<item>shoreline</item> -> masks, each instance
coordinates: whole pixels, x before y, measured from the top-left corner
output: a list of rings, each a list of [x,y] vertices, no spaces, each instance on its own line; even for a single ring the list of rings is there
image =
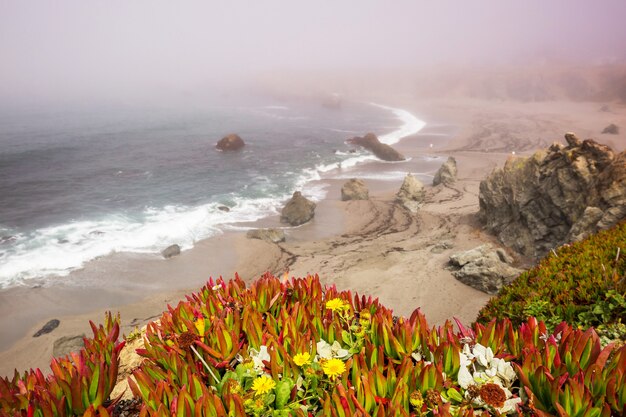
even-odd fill
[[[478,183],[497,166],[501,166],[514,149],[523,154],[561,139],[564,131],[578,131],[581,137],[605,138],[584,131],[597,112],[598,103],[542,103],[553,112],[533,110],[536,104],[490,102],[466,100],[442,100],[428,103],[399,98],[399,103],[423,120],[432,121],[425,130],[403,139],[394,146],[406,156],[431,154],[437,167],[450,155],[457,157],[460,178],[453,187],[433,188],[427,180],[427,202],[417,216],[409,216],[393,203],[393,195],[400,185],[401,179],[382,180],[366,179],[371,198],[369,202],[341,202],[339,190],[345,179],[319,180],[330,184],[325,199],[319,202],[314,221],[300,227],[286,230],[287,242],[277,245],[246,238],[243,231],[232,231],[200,241],[195,247],[170,260],[164,260],[157,256],[118,254],[94,260],[76,273],[83,273],[87,284],[98,282],[98,276],[115,277],[114,283],[90,287],[25,288],[0,291],[0,328],[4,339],[13,338],[14,342],[0,346],[0,376],[31,367],[48,368],[53,341],[63,336],[90,334],[88,320],[101,321],[104,310],[120,311],[122,316],[122,332],[126,334],[155,317],[186,294],[197,291],[207,282],[209,270],[215,279],[221,272],[226,280],[233,277],[236,270],[247,283],[267,270],[281,275],[288,267],[290,276],[303,276],[309,273],[318,273],[323,283],[334,283],[339,288],[374,296],[401,316],[420,306],[431,324],[439,324],[455,315],[464,322],[472,321],[489,297],[455,280],[445,268],[449,254],[496,240],[482,232],[473,215],[478,209]],[[30,336],[51,318],[61,319],[61,325],[51,333],[35,339]],[[447,142],[430,147],[437,135],[436,125],[456,126]],[[410,161],[402,165],[374,163],[371,169],[375,174],[399,172],[400,167],[416,165]],[[614,150],[626,148],[624,134],[612,138]],[[439,254],[432,251],[436,244],[447,240],[453,246]],[[30,310],[35,304],[39,313],[51,312],[46,319],[35,320]],[[277,219],[268,218],[257,223],[263,228],[277,224]],[[626,113],[622,105],[619,115],[626,124]],[[550,115],[550,121],[536,115]],[[486,135],[486,127],[493,132]]]

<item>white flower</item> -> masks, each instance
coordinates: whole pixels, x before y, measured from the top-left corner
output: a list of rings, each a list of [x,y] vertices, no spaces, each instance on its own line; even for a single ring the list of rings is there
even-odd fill
[[[497,371],[496,375],[501,379],[505,387],[510,387],[517,378],[515,371],[510,363],[502,359],[498,358],[494,358],[495,367]]]
[[[496,409],[502,414],[508,414],[508,413],[516,410],[516,405],[522,402],[522,399],[518,397],[514,398],[510,398],[506,400],[503,407]]]
[[[474,384],[474,379],[470,372],[466,366],[461,366],[458,372],[458,377],[457,375],[459,385],[466,390],[469,386]]]
[[[493,352],[490,347],[486,347],[480,344],[476,344],[473,349],[473,353],[475,357],[479,364],[488,369],[490,363],[494,356]]]
[[[338,341],[334,341],[332,346],[322,339],[316,344],[317,348],[317,356],[322,359],[330,359],[334,358],[343,359],[349,358],[350,354],[348,350],[342,348]]]
[[[253,348],[249,348],[249,355],[253,362],[253,367],[255,371],[259,374],[263,373],[264,369],[265,369],[265,365],[262,361],[270,361],[270,356],[267,350],[267,346],[261,345],[259,351]]]

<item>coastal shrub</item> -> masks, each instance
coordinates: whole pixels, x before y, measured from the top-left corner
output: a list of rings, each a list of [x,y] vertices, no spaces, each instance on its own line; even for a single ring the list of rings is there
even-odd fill
[[[506,318],[519,325],[529,317],[535,317],[546,322],[551,330],[560,322],[564,321],[576,327],[595,327],[606,341],[618,338],[626,339],[626,324],[622,322],[626,314],[626,244],[626,221],[613,228],[596,234],[582,241],[560,247],[555,252],[548,255],[535,267],[521,274],[511,285],[504,287],[496,297],[492,298],[479,314],[478,321],[484,323],[494,318]]]
[[[74,352],[65,357],[51,360],[51,374],[46,377],[39,369],[27,371],[22,376],[16,371],[12,379],[0,377],[0,415],[5,416],[49,417],[56,416],[109,416],[112,408],[105,405],[116,383],[118,372],[118,355],[124,344],[118,342],[119,328],[119,317],[113,317],[109,312],[105,317],[105,324],[98,326],[90,322],[93,333],[93,339],[84,339],[85,347],[78,352]]]
[[[321,285],[317,277],[282,280],[267,274],[247,287],[241,279],[211,281],[198,293],[189,296],[175,307],[169,306],[158,322],[149,324],[145,336],[145,349],[137,350],[145,359],[130,382],[133,393],[143,401],[141,416],[353,416],[473,416],[477,415],[598,416],[606,417],[626,414],[626,346],[602,346],[594,329],[584,331],[562,323],[549,331],[544,323],[531,318],[516,326],[507,318],[467,328],[447,322],[442,326],[430,328],[419,309],[408,318],[396,317],[375,299]]]

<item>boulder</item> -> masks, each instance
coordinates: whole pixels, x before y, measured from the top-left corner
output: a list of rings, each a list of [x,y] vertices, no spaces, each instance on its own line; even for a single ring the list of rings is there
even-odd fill
[[[245,143],[239,135],[235,134],[229,134],[218,141],[216,145],[216,149],[223,151],[233,151],[238,150],[245,146]]]
[[[454,157],[450,156],[445,163],[440,166],[433,179],[433,185],[436,186],[440,184],[449,185],[453,184],[456,180],[457,176],[457,168],[456,161]]]
[[[258,239],[274,243],[279,243],[285,241],[285,235],[283,230],[270,228],[271,229],[259,229],[249,230],[246,235],[249,239]]]
[[[423,183],[409,173],[406,176],[396,196],[396,200],[406,207],[411,212],[415,213],[423,203],[425,196],[425,189]]]
[[[218,210],[225,212],[230,212],[230,208],[226,206],[222,206],[224,205],[218,207]]]
[[[341,192],[341,201],[356,200],[369,200],[369,193],[367,188],[363,180],[359,179],[351,179],[342,186]]]
[[[445,251],[453,248],[453,244],[449,242],[442,242],[433,246],[430,250],[431,253],[438,254],[442,253]]]
[[[32,336],[34,337],[38,337],[40,336],[51,332],[59,326],[60,322],[58,319],[51,319],[39,330]]]
[[[58,339],[54,341],[53,348],[53,356],[58,358],[59,357],[65,356],[72,352],[76,352],[81,350],[84,346],[84,340],[85,336],[83,333],[82,335],[72,336],[65,336]]]
[[[371,133],[367,133],[364,137],[354,137],[348,140],[347,143],[358,145],[372,152],[377,157],[382,160],[389,161],[401,161],[406,160],[404,156],[390,146],[379,141],[375,134]]]
[[[169,246],[161,252],[162,256],[166,259],[179,255],[181,253],[181,249],[179,245],[178,244],[174,244]]]
[[[302,196],[301,192],[296,191],[291,198],[282,209],[280,221],[291,225],[292,226],[297,226],[306,223],[314,217],[314,212],[316,204]]]
[[[603,129],[602,134],[619,134],[619,127],[616,125],[612,123],[611,123]]]
[[[502,287],[509,284],[523,271],[513,267],[508,263],[513,260],[501,249],[494,250],[490,245],[486,244],[467,251],[454,254],[450,256],[450,264],[453,268],[453,276],[463,283],[488,294],[497,294]]]
[[[502,169],[497,169],[480,183],[479,200],[480,207],[479,216],[486,229],[497,236],[502,243],[529,257],[540,258],[553,248],[613,226],[626,217],[626,151],[617,155],[608,147],[591,140],[580,141],[572,132],[565,135],[567,146],[555,144],[546,150],[539,151],[527,158],[517,157],[509,158]]]

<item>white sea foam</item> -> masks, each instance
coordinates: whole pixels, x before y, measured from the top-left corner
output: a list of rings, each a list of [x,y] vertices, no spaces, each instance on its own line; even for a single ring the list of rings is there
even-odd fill
[[[379,136],[378,138],[381,143],[392,145],[399,142],[403,138],[419,132],[426,124],[425,122],[419,119],[409,112],[403,109],[395,108],[375,103],[368,103],[371,105],[391,111],[403,124],[397,129],[384,135]]]
[[[195,207],[177,206],[168,206],[160,209],[150,208],[145,210],[141,220],[119,215],[106,217],[93,221],[72,222],[67,224],[39,229],[27,235],[20,236],[10,250],[2,250],[0,266],[0,286],[19,284],[25,279],[53,274],[62,276],[84,265],[87,261],[116,252],[156,253],[173,243],[179,244],[183,249],[189,249],[199,240],[222,233],[223,225],[228,223],[249,222],[278,213],[280,200],[269,198],[246,199],[234,197],[235,204],[228,213],[218,209],[219,203],[212,203]],[[319,190],[312,191],[319,195]]]

